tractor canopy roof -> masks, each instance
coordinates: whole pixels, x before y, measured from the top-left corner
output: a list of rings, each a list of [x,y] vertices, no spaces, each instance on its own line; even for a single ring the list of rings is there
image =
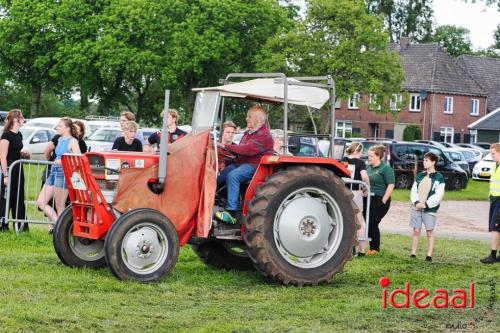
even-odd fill
[[[222,97],[228,97],[246,99],[267,101],[273,103],[284,103],[284,80],[280,78],[260,78],[256,79],[214,87],[198,88],[194,88],[193,91],[218,91]],[[288,92],[287,99],[289,104],[302,105],[317,109],[321,108],[330,98],[329,90],[321,88],[303,85],[301,81],[291,78],[287,78],[288,88]]]

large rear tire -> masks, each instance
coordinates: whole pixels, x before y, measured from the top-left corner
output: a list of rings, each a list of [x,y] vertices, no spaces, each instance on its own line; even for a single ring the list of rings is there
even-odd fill
[[[253,270],[253,261],[248,256],[246,252],[246,245],[232,242],[208,241],[204,241],[191,247],[194,251],[206,265],[227,270],[237,270],[244,271]]]
[[[145,282],[159,281],[165,278],[175,266],[179,255],[179,239],[176,229],[166,216],[156,210],[148,209],[135,209],[121,216],[114,222],[107,235],[105,243],[106,261],[113,274],[120,279],[130,279]]]
[[[62,263],[71,267],[85,267],[97,269],[106,266],[105,258],[104,241],[102,240],[95,240],[73,236],[73,215],[72,206],[67,206],[58,219],[54,228],[53,241],[53,245],[56,252]]]
[[[332,171],[316,166],[294,166],[269,176],[263,184],[259,186],[254,197],[249,203],[245,226],[244,240],[247,244],[249,256],[254,262],[257,269],[267,278],[288,285],[314,285],[331,282],[333,275],[342,271],[347,260],[352,258],[352,249],[356,243],[356,215],[358,211],[352,199],[352,194],[341,180]]]

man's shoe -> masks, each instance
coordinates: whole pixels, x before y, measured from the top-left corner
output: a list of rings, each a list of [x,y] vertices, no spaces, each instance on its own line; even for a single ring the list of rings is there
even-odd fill
[[[432,262],[432,257],[430,256],[426,256],[426,259],[424,259],[428,262]]]
[[[365,254],[370,255],[377,255],[379,252],[380,251],[374,250],[370,250]]]
[[[495,264],[493,263],[499,262],[498,258],[494,258],[490,253],[490,255],[480,260],[481,263],[486,264]]]
[[[411,259],[415,259],[416,257],[416,255],[415,254],[411,254],[410,257]]]
[[[226,211],[222,211],[216,212],[216,214],[215,215],[217,219],[225,223],[231,224],[235,224],[238,222],[237,219],[232,216],[229,212],[225,210]]]

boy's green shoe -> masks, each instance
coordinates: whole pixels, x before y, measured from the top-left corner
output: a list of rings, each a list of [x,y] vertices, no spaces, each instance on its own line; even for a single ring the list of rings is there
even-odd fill
[[[224,210],[225,211],[220,211],[215,213],[216,218],[225,223],[231,224],[235,224],[237,223],[237,219],[232,216],[228,211]]]

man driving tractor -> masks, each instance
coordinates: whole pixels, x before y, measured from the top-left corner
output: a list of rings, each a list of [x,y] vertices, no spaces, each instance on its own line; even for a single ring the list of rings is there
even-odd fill
[[[227,185],[227,193],[226,210],[222,211],[216,213],[216,217],[220,220],[226,223],[233,224],[237,224],[236,213],[238,206],[240,187],[241,184],[251,180],[263,155],[274,155],[273,144],[273,140],[270,131],[266,125],[267,115],[264,109],[260,106],[253,106],[248,110],[246,118],[247,128],[239,144],[240,145],[227,145],[219,142],[217,147],[227,150],[228,152],[236,154],[236,158],[232,164],[227,165],[217,178],[217,186]]]

